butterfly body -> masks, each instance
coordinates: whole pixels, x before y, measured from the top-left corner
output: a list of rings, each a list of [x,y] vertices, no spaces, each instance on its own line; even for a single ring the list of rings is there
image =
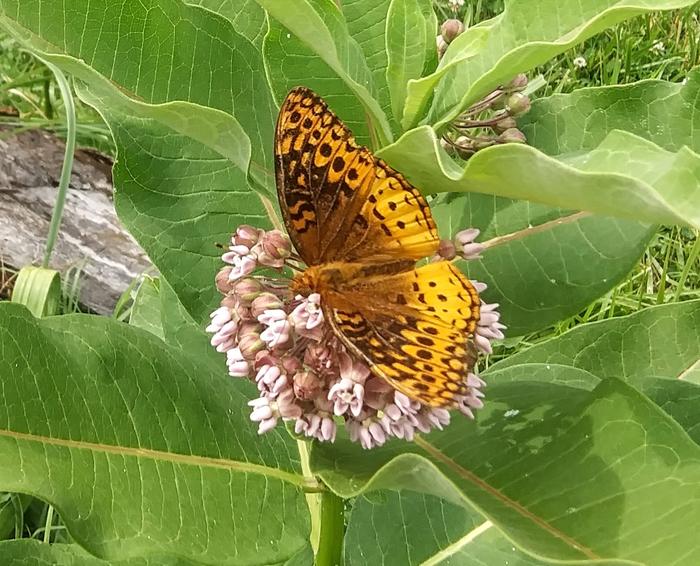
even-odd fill
[[[275,154],[278,194],[288,232],[297,251],[308,267],[292,281],[292,291],[299,294],[320,293],[324,317],[337,337],[378,376],[408,396],[434,407],[453,407],[469,390],[465,379],[475,362],[474,332],[479,318],[480,299],[472,283],[449,261],[436,261],[416,267],[417,260],[435,255],[441,243],[428,205],[421,193],[400,174],[355,141],[351,133],[319,97],[305,87],[291,90],[282,106],[277,125]]]

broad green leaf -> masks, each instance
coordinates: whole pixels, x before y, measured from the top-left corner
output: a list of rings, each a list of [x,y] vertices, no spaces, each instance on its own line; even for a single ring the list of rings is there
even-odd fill
[[[574,366],[601,377],[617,377],[633,383],[636,377],[653,376],[682,379],[700,384],[700,300],[651,307],[634,314],[578,326],[560,336],[513,355],[492,366],[491,371],[527,363],[548,363]]]
[[[381,488],[408,489],[437,496],[479,511],[517,545],[552,560],[624,560],[659,566],[675,562],[693,565],[700,557],[694,533],[700,510],[693,502],[700,483],[700,449],[670,417],[636,391],[617,379],[602,380],[592,391],[539,380],[537,368],[526,366],[531,380],[505,380],[501,385],[493,374],[487,403],[475,424],[457,416],[446,431],[417,439],[414,445],[395,441],[366,453],[347,441],[331,446],[316,445],[312,453],[312,467],[338,494],[349,496]],[[579,369],[558,367],[558,380],[569,380],[561,374],[566,371],[578,380],[597,379]],[[516,374],[525,368],[516,365],[501,372]],[[538,371],[552,372],[542,365]]]
[[[115,206],[120,218],[144,248],[162,275],[174,289],[185,307],[195,319],[203,324],[221,299],[214,285],[214,277],[223,264],[220,259],[221,251],[215,244],[227,244],[236,225],[247,223],[266,228],[270,226],[269,213],[272,209],[268,200],[249,189],[245,174],[212,150],[191,138],[180,135],[154,121],[141,119],[104,107],[103,114],[110,126],[120,155],[114,167]],[[92,102],[87,90],[83,96]]]
[[[131,309],[129,319],[129,324],[147,331],[160,339],[164,339],[163,327],[161,319],[161,311],[160,307],[161,301],[159,279],[144,276],[136,292]]]
[[[652,223],[686,224],[700,227],[700,155],[685,147],[674,154],[628,132],[611,131],[600,145],[586,154],[548,156],[529,145],[511,144],[490,147],[478,152],[463,166],[448,156],[442,148],[434,131],[429,126],[422,126],[407,133],[396,142],[380,151],[381,156],[403,173],[415,184],[427,192],[479,192],[501,197],[527,200],[562,208],[587,211]]]
[[[700,445],[700,385],[682,380],[671,380],[667,378],[648,377],[635,380],[634,384],[648,397],[679,423],[693,440]]]
[[[232,23],[235,30],[240,34],[244,36],[259,49],[262,49],[262,45],[267,29],[267,25],[265,11],[259,6],[255,0],[189,0],[188,3],[199,5],[225,17]]]
[[[0,416],[0,489],[31,494],[54,504],[74,540],[94,554],[107,560],[154,555],[180,556],[199,564],[283,563],[308,553],[309,518],[302,487],[308,483],[302,474],[295,443],[283,430],[259,437],[249,421],[247,402],[255,388],[245,380],[232,380],[212,371],[181,349],[168,346],[149,333],[109,319],[84,315],[35,320],[25,309],[12,305],[0,305],[0,347],[5,365]]]
[[[438,129],[447,124],[471,104],[498,86],[507,82],[520,72],[525,72],[546,62],[588,38],[626,19],[652,11],[675,9],[693,5],[696,0],[583,0],[573,3],[556,0],[509,0],[503,14],[489,22],[488,33],[478,55],[467,60],[452,68],[445,75],[436,91],[427,121]]]
[[[489,35],[490,27],[497,19],[484,22],[467,30],[455,39],[449,46],[445,54],[440,61],[435,71],[421,78],[410,80],[407,85],[407,93],[403,117],[401,124],[404,130],[408,130],[416,126],[442,77],[452,69],[478,54],[483,48]]]
[[[406,97],[408,81],[420,78],[426,65],[429,45],[435,52],[435,41],[434,36],[437,26],[431,3],[425,0],[392,0],[387,14],[386,29],[386,49],[387,57],[386,80],[389,90],[393,115],[397,123],[402,121]]]
[[[221,111],[234,117],[250,139],[254,164],[263,170],[271,168],[270,151],[275,113],[266,83],[260,50],[245,37],[237,32],[229,21],[205,9],[172,0],[164,0],[154,9],[136,0],[127,0],[119,5],[103,0],[88,3],[81,11],[66,11],[64,3],[57,0],[35,0],[28,2],[0,0],[0,23],[47,58],[90,84],[100,78],[106,79],[126,97],[151,105],[177,101],[189,102]],[[197,116],[179,112],[178,120],[189,120],[193,128],[198,123]],[[68,60],[59,56],[71,58],[70,70],[66,66]]]
[[[0,554],[3,560],[3,566],[191,566],[193,562],[185,559],[163,555],[145,558],[137,557],[128,559],[103,560],[90,554],[76,544],[47,544],[31,539],[19,539],[19,540],[0,542]]]
[[[332,0],[300,0],[291,10],[289,3],[283,0],[258,0],[258,3],[266,9],[271,17],[277,20],[295,35],[315,53],[319,55],[337,75],[341,77],[361,102],[366,111],[370,116],[379,139],[379,146],[390,143],[393,138],[390,126],[386,116],[375,98],[371,75],[361,49],[357,43],[350,35],[342,13]]]
[[[536,140],[536,148],[549,155],[560,155],[575,154],[598,147],[612,130],[624,130],[650,141],[667,151],[676,152],[686,147],[700,153],[700,140],[696,134],[700,123],[700,118],[697,113],[700,90],[700,68],[689,72],[686,85],[655,80],[646,80],[631,84],[579,89],[569,94],[558,94],[535,101],[530,111],[517,122],[530,140]]]
[[[382,490],[356,499],[353,504],[345,539],[345,566],[363,566],[367,564],[381,564],[385,566],[410,566],[463,565],[486,566],[498,565],[517,566],[544,566],[556,563],[528,555],[518,548],[499,531],[494,525],[475,510],[456,505],[436,497],[405,490],[398,491]],[[629,561],[596,561],[596,566],[629,565]]]
[[[386,77],[387,57],[385,40],[387,13],[391,0],[346,0],[339,4],[346,20],[349,34],[360,46],[373,79],[375,97],[383,110],[395,132],[399,131],[392,118],[391,101]]]
[[[474,279],[487,283],[488,289],[482,294],[485,301],[499,303],[503,321],[508,327],[506,334],[512,337],[536,331],[578,312],[613,287],[628,274],[642,253],[655,230],[651,227],[628,221],[597,216],[587,216],[524,202],[469,193],[441,195],[430,204],[443,238],[452,238],[457,231],[474,226],[482,231],[479,240],[488,246],[480,260],[458,263]]]
[[[345,81],[318,55],[309,47],[275,20],[270,19],[269,30],[265,38],[263,47],[268,77],[276,99],[280,103],[291,89],[298,86],[307,86],[323,97],[330,107],[346,124],[353,132],[359,142],[370,146],[376,145],[371,139],[372,134],[368,116],[359,100],[355,97]]]

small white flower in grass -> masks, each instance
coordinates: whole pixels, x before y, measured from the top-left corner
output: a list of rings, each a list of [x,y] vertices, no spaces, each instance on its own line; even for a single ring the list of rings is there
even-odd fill
[[[574,66],[580,69],[586,68],[587,66],[587,60],[582,56],[578,56],[574,58],[573,63]]]
[[[659,40],[654,43],[650,49],[650,51],[658,55],[662,55],[664,54],[666,50],[664,42]]]

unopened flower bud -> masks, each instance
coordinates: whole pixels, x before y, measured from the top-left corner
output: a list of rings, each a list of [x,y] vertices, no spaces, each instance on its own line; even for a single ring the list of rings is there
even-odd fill
[[[293,387],[296,397],[302,400],[310,400],[317,396],[320,389],[321,384],[318,378],[314,372],[310,370],[305,370],[294,373],[293,383]]]
[[[290,257],[292,249],[291,242],[288,236],[279,230],[272,230],[264,234],[256,251],[258,257],[258,261],[263,265],[271,267],[282,267],[286,258]]]
[[[243,339],[245,336],[252,335],[258,337],[263,328],[263,326],[256,321],[247,320],[240,322],[238,337],[239,341]]]
[[[237,298],[232,295],[228,295],[224,297],[220,303],[220,306],[223,306],[228,308],[235,312],[236,310],[236,306],[238,302]]]
[[[510,128],[501,133],[498,137],[498,141],[501,143],[526,143],[526,137],[521,131],[516,128]]]
[[[250,306],[253,301],[262,291],[262,286],[260,282],[252,278],[246,278],[239,280],[235,283],[234,288],[235,293],[243,306]]]
[[[455,151],[455,150],[452,144],[447,140],[443,138],[440,138],[440,142],[439,142],[443,150],[444,150],[450,155],[454,155]]]
[[[257,353],[261,351],[265,348],[264,342],[260,339],[260,335],[255,333],[248,333],[239,336],[238,346],[244,359],[248,361],[253,361],[255,358]]]
[[[446,51],[448,46],[448,44],[442,36],[443,35],[437,35],[436,38],[436,43],[438,54],[438,58],[442,58],[442,57]]]
[[[472,139],[466,136],[463,135],[458,137],[454,140],[455,145],[459,146],[459,147],[467,149],[471,149],[472,145]]]
[[[288,374],[293,375],[299,370],[300,370],[302,366],[301,361],[297,357],[293,356],[285,356],[282,360],[282,365],[285,370]]]
[[[492,128],[496,133],[500,134],[509,129],[518,127],[515,118],[511,117],[512,116],[507,116],[492,126]]]
[[[256,319],[267,310],[277,310],[285,308],[283,303],[275,294],[268,292],[262,292],[252,301],[251,310],[251,316]]]
[[[233,268],[230,266],[226,266],[218,272],[215,278],[216,287],[218,291],[224,295],[228,295],[232,291],[234,286],[233,282],[229,280],[230,274]]]
[[[235,234],[232,239],[233,243],[236,245],[240,245],[245,246],[250,249],[258,242],[260,235],[260,230],[257,229],[249,225],[240,225],[237,229]]]
[[[465,28],[463,23],[459,20],[455,19],[448,19],[442,24],[441,29],[441,35],[444,40],[447,44],[451,43],[456,37],[463,33]]]
[[[456,257],[456,250],[454,242],[451,240],[445,239],[441,239],[439,245],[437,253],[440,257],[450,261]]]
[[[528,82],[527,76],[523,73],[520,73],[502,88],[506,90],[511,91],[518,91],[523,89],[527,86]]]
[[[506,110],[513,116],[518,116],[524,114],[530,110],[531,105],[529,97],[519,92],[515,92],[508,97],[506,104]]]

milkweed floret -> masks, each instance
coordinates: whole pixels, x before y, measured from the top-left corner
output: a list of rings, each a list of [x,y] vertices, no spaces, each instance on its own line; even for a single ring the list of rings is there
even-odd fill
[[[277,229],[268,232],[245,225],[239,227],[231,238],[231,244],[222,257],[225,265],[216,276],[216,286],[223,296],[220,306],[211,313],[207,332],[212,333],[211,345],[225,355],[228,372],[232,377],[249,379],[257,386],[259,397],[249,402],[251,420],[258,424],[258,432],[262,434],[274,428],[280,421],[293,421],[295,433],[324,442],[335,441],[338,425],[344,425],[350,439],[367,449],[383,445],[392,437],[411,441],[417,432],[424,433],[447,426],[451,420],[449,410],[430,407],[408,397],[371,372],[367,364],[347,349],[324,318],[321,297],[317,292],[307,296],[291,293],[289,279],[284,274],[284,266],[299,268],[299,259],[294,256],[289,238]],[[434,261],[457,258],[474,259],[479,258],[485,247],[475,241],[479,234],[479,230],[469,229],[458,233],[453,240],[443,240]],[[487,304],[482,301],[480,318],[473,337],[475,346],[484,353],[491,353],[491,340],[504,338],[497,304]],[[457,408],[468,417],[474,418],[474,411],[482,407],[484,381],[475,373],[469,373],[465,378],[469,393],[458,400]],[[479,294],[487,287],[484,283],[472,281]],[[269,270],[276,270],[280,275],[271,278]]]

